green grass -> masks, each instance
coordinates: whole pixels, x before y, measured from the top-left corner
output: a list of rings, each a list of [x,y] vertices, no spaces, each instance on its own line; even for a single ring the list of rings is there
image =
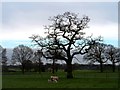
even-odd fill
[[[75,70],[77,71],[73,71],[74,78],[72,79],[66,79],[66,73],[62,71],[59,71],[55,74],[59,76],[59,80],[58,83],[48,83],[48,80],[52,74],[48,72],[44,72],[40,74],[35,72],[28,72],[23,75],[21,72],[5,73],[3,75],[2,80],[3,78],[2,82],[3,88],[117,88],[118,86],[118,73],[107,72],[107,73],[105,72],[101,73],[97,71],[80,70]]]

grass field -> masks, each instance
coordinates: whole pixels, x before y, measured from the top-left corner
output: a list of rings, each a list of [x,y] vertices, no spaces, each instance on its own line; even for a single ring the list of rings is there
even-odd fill
[[[20,72],[3,73],[2,80],[2,88],[117,88],[118,86],[118,73],[106,72],[101,73],[97,71],[79,70],[75,70],[77,71],[73,71],[74,77],[74,79],[66,79],[66,73],[62,71],[59,71],[55,74],[59,76],[59,80],[58,83],[48,83],[48,80],[52,74],[49,72],[42,72],[41,74],[34,72],[26,72],[24,75]]]

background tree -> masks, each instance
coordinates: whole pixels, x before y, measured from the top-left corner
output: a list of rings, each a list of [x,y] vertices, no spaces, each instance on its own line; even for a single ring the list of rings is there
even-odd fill
[[[6,50],[5,47],[2,51],[2,65],[6,65],[7,63],[7,58],[6,54]]]
[[[2,71],[7,71],[7,59],[6,52],[7,52],[5,48],[3,48],[2,51]]]
[[[88,53],[84,55],[83,59],[88,61],[89,63],[93,63],[97,62],[100,63],[100,71],[103,72],[103,63],[107,62],[107,59],[105,57],[105,49],[106,45],[102,43],[97,43],[93,46],[92,47],[88,52]]]
[[[110,60],[112,63],[113,72],[115,72],[115,63],[116,63],[120,62],[120,59],[118,59],[120,56],[120,51],[112,45],[107,45],[107,48],[105,54],[106,58]]]
[[[24,75],[25,66],[25,62],[26,60],[30,60],[33,55],[33,53],[32,49],[27,46],[21,45],[18,46],[13,49],[12,60],[16,62],[19,62],[22,66],[21,70],[22,68],[22,72]]]
[[[120,59],[120,48],[116,48],[116,63],[117,61],[119,65]]]
[[[41,72],[42,61],[41,63],[42,53],[40,50],[36,50],[38,51],[34,53],[34,57],[32,58],[35,60],[34,63],[35,61],[34,65],[37,65],[38,63],[39,73]]]
[[[56,73],[55,72],[55,69],[57,72],[57,67],[55,63],[58,59],[55,58],[60,57],[65,57],[65,53],[61,50],[54,46],[55,47],[51,50],[47,50],[46,53],[45,57],[53,57],[51,58],[52,62],[52,74]]]
[[[88,52],[88,51],[91,47],[97,40],[99,41],[100,39],[92,39],[90,35],[90,37],[85,37],[85,33],[83,31],[86,27],[87,29],[87,25],[90,20],[87,15],[82,18],[78,18],[78,15],[74,13],[68,12],[63,13],[63,14],[52,17],[49,19],[52,23],[51,25],[47,26],[45,26],[45,28],[47,31],[45,33],[47,37],[45,38],[43,38],[38,35],[34,35],[31,37],[32,41],[36,42],[42,49],[44,57],[48,59],[64,60],[66,62],[67,66],[67,78],[73,78],[72,69],[72,65],[71,63],[74,57],[78,54],[84,54]],[[45,54],[46,52],[49,53],[49,56]],[[53,53],[51,53],[55,51],[56,50],[57,52]],[[55,54],[56,53],[56,55],[52,55]],[[62,53],[64,54],[61,54]]]
[[[0,44],[0,72],[2,72],[2,52],[3,48]]]
[[[2,54],[3,48],[0,44],[0,62],[2,66]]]
[[[24,67],[24,69],[27,71],[31,71],[32,67],[33,69],[33,64],[31,60],[25,60],[23,61]]]

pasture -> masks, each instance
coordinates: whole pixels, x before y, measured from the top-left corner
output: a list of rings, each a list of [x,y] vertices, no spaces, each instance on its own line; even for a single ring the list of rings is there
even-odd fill
[[[34,72],[26,72],[24,75],[20,72],[4,72],[2,78],[2,86],[3,90],[5,88],[117,88],[119,84],[118,85],[119,81],[118,75],[119,75],[116,71],[115,73],[111,72],[106,72],[100,73],[99,71],[89,70],[74,70],[73,72],[74,78],[72,79],[67,79],[66,76],[66,72],[59,70],[59,71],[55,73],[59,78],[59,81],[56,83],[48,83],[48,80],[52,74],[53,73],[47,72],[41,72],[41,74]]]

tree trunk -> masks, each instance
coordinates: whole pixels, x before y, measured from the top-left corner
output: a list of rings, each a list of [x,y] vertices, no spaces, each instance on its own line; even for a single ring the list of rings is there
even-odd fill
[[[55,72],[55,59],[53,59],[52,70],[52,74],[56,73]]]
[[[41,72],[41,61],[39,57],[39,75]]]
[[[103,64],[104,63],[100,62],[100,72],[103,72]]]
[[[115,72],[115,62],[114,61],[112,62],[113,72]]]
[[[22,72],[24,75],[25,69],[25,67],[22,63]]]
[[[72,64],[71,63],[67,63],[67,79],[72,79],[73,78],[72,69]]]

